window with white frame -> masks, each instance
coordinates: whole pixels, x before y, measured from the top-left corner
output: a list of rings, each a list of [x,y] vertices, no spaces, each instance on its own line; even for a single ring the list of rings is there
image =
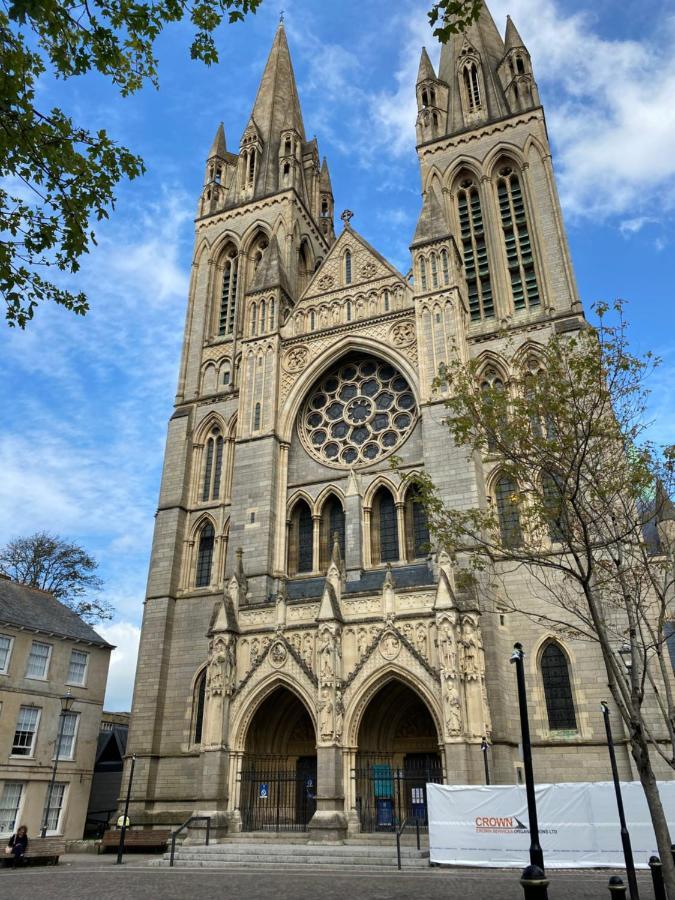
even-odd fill
[[[62,722],[60,723],[61,737],[58,754],[58,759],[72,759],[74,755],[75,742],[79,717],[79,713],[71,712],[62,713]]]
[[[13,638],[7,635],[0,634],[0,674],[6,674],[8,670],[11,653]]]
[[[72,650],[70,660],[67,681],[68,684],[83,686],[85,684],[87,671],[89,654],[87,652],[76,650]]]
[[[40,714],[40,708],[33,706],[21,706],[18,717],[12,747],[12,756],[32,756],[33,752]]]
[[[49,785],[45,798],[45,804],[42,816],[42,822],[46,824],[47,832],[58,834],[60,830],[60,821],[64,803],[67,785],[64,783],[54,783],[50,798]]]
[[[0,833],[13,833],[15,829],[23,793],[24,783],[20,782],[13,782],[5,781],[0,792]]]
[[[26,675],[27,678],[46,679],[48,670],[51,653],[51,645],[37,641],[33,641],[28,659]]]

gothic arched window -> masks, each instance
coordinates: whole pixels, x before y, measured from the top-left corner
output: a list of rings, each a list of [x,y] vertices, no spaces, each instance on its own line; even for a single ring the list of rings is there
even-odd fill
[[[560,478],[549,473],[545,473],[542,478],[544,509],[550,540],[554,543],[564,540],[568,531],[568,521],[563,489]]]
[[[273,297],[269,302],[269,330],[273,331],[275,327],[275,301]]]
[[[346,315],[347,321],[351,321],[352,319],[352,304],[351,300],[348,300],[346,304]]]
[[[383,298],[384,302],[384,312],[388,312],[390,309],[390,291],[385,289]]]
[[[480,389],[489,412],[493,409],[493,404],[502,400],[500,396],[505,390],[504,381],[495,367],[490,366],[482,373]],[[485,423],[490,425],[487,435],[487,449],[492,452],[497,448],[500,435],[507,425],[507,421],[501,410],[494,418],[493,422]]]
[[[437,258],[435,253],[431,253],[430,258],[430,264],[432,287],[435,289],[437,289],[439,285],[438,279]]]
[[[323,505],[321,513],[320,532],[320,567],[324,572],[328,567],[332,552],[335,536],[337,533],[341,555],[344,560],[345,554],[345,515],[342,505],[337,497],[331,495]]]
[[[429,551],[430,535],[425,507],[412,486],[406,494],[405,503],[405,518],[406,552],[408,560],[413,560],[425,556]]]
[[[288,560],[288,570],[290,575],[312,572],[314,567],[313,550],[313,521],[311,511],[307,503],[303,500],[298,500],[292,511],[290,523]]]
[[[481,107],[481,98],[480,85],[477,64],[473,60],[463,68],[463,75],[465,90],[469,111],[473,111]]]
[[[441,261],[443,276],[443,281],[446,286],[449,284],[449,266],[448,253],[444,248],[441,252]]]
[[[257,328],[257,307],[255,303],[252,303],[250,310],[250,332],[251,336],[256,336]]]
[[[234,329],[236,314],[236,304],[238,269],[238,260],[235,248],[231,248],[227,253],[223,271],[223,277],[218,325],[218,331],[219,335],[231,334]]]
[[[219,428],[214,426],[206,442],[205,449],[204,475],[202,485],[201,501],[207,501],[219,498],[223,454],[224,442]]]
[[[472,179],[467,179],[462,182],[457,195],[458,214],[470,313],[472,322],[494,317],[495,312],[481,204],[478,187]]]
[[[259,431],[261,426],[261,405],[259,402],[255,404],[254,411],[253,427],[253,431]]]
[[[199,675],[195,684],[193,699],[192,728],[192,741],[196,744],[200,744],[202,740],[205,701],[206,681],[206,668]]]
[[[351,252],[348,248],[345,252],[344,259],[345,284],[352,284],[352,259]]]
[[[202,528],[199,534],[199,538],[195,581],[196,587],[205,587],[210,585],[215,536],[213,525],[208,521]]]
[[[503,546],[511,549],[522,545],[522,533],[519,508],[519,494],[517,485],[509,476],[503,475],[497,482],[495,488],[495,495],[500,536]]]
[[[500,168],[497,184],[497,191],[507,263],[510,279],[514,309],[520,310],[540,305],[540,297],[522,188],[519,176],[510,165]]]
[[[541,659],[541,668],[549,726],[550,730],[575,730],[577,726],[568,665],[565,655],[557,643],[549,643],[544,650]]]
[[[259,311],[259,322],[258,333],[261,335],[265,333],[266,327],[266,305],[264,300],[260,302]]]
[[[420,256],[418,263],[419,267],[421,287],[423,291],[427,289],[427,277],[426,262],[424,258]]]
[[[377,564],[400,560],[398,532],[397,512],[393,496],[387,488],[382,487],[376,492],[373,502],[371,513],[371,547],[373,564]]]

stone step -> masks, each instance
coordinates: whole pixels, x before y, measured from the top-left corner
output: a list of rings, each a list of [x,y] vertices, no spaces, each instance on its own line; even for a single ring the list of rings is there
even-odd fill
[[[273,871],[281,869],[310,869],[314,871],[337,872],[378,872],[398,869],[395,859],[389,865],[377,866],[367,863],[360,864],[346,862],[339,864],[335,860],[323,861],[312,859],[308,861],[284,860],[272,862],[257,862],[251,865],[250,861],[244,862],[199,859],[195,860],[186,860],[177,856],[174,862],[174,867],[185,868],[240,869],[244,866],[248,872],[252,867],[260,871]],[[402,871],[413,869],[421,871],[433,871],[429,866],[428,861],[413,861],[407,860],[402,862]],[[169,861],[153,861],[149,865],[163,868],[169,866]]]
[[[370,847],[337,845],[333,846],[324,844],[291,846],[286,845],[257,847],[244,844],[219,844],[207,846],[184,845],[176,850],[181,856],[218,857],[239,857],[251,859],[264,858],[293,858],[301,855],[308,857],[328,857],[336,859],[347,858],[387,859],[396,858],[396,849],[389,847]],[[401,856],[407,858],[429,858],[429,851],[413,848],[401,847]]]
[[[313,867],[331,869],[370,869],[397,868],[396,856],[387,859],[379,857],[336,857],[331,855],[321,856],[298,854],[276,857],[271,861],[269,856],[245,854],[221,856],[210,854],[187,854],[182,851],[176,853],[173,866],[206,868],[211,867],[241,867],[265,869],[304,867]],[[402,867],[407,869],[412,868],[429,868],[429,858],[413,857],[402,857]],[[153,863],[164,868],[170,864],[168,856]]]

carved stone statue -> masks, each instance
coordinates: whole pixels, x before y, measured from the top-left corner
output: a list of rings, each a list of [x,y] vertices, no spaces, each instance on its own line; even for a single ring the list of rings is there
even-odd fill
[[[417,627],[417,637],[416,644],[418,652],[424,657],[427,658],[427,630],[424,623],[419,623]]]
[[[365,657],[367,649],[368,643],[368,634],[364,628],[360,628],[358,632],[357,639],[357,652],[359,660],[361,660]]]
[[[460,734],[462,727],[462,722],[461,705],[457,688],[453,683],[445,693],[444,703],[444,707],[446,727],[448,734],[453,735]]]
[[[462,636],[461,640],[462,656],[462,672],[465,677],[469,679],[475,679],[479,677],[480,673],[480,667],[477,626],[473,619],[468,616],[463,620],[462,627]]]
[[[455,674],[457,670],[457,651],[456,642],[452,625],[448,620],[443,620],[439,627],[439,638],[438,642],[439,650],[439,662],[441,670],[450,674]]]
[[[334,726],[333,704],[328,692],[324,692],[324,699],[320,708],[319,723],[320,734],[322,738],[329,739],[333,738]]]
[[[339,740],[342,734],[344,717],[344,705],[342,701],[342,694],[339,689],[336,693],[334,731],[335,739]]]
[[[313,639],[311,633],[306,633],[303,639],[302,656],[304,662],[310,669],[314,669],[313,650]]]
[[[210,696],[218,696],[224,693],[231,693],[236,673],[235,654],[233,641],[231,637],[227,638],[220,636],[214,639],[211,646],[210,659],[208,668],[207,689]]]

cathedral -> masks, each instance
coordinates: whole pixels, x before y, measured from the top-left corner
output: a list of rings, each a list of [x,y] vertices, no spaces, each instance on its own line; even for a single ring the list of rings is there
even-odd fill
[[[477,22],[443,46],[438,73],[423,48],[416,85],[416,130],[422,198],[407,274],[399,272],[353,227],[351,211],[341,212],[337,234],[331,178],[316,139],[307,140],[284,24],[279,24],[246,128],[236,149],[228,149],[222,124],[209,151],[195,225],[196,236],[175,410],[169,423],[134,695],[129,750],[137,755],[129,815],[135,824],[177,823],[196,813],[210,815],[218,836],[243,831],[307,831],[313,841],[387,829],[409,816],[425,820],[427,783],[523,782],[515,675],[509,660],[514,640],[525,645],[535,772],[542,781],[607,780],[609,773],[599,702],[607,693],[601,656],[592,644],[555,635],[466,583],[455,560],[431,541],[423,508],[401,475],[424,470],[455,509],[494,504],[506,529],[513,517],[512,489],[493,458],[476,459],[452,444],[435,376],[452,353],[479,360],[484,383],[508,386],[511,372],[538,365],[540,346],[553,334],[578,330],[584,323],[568,250],[544,117],[529,52],[510,18],[503,37],[486,7]],[[515,572],[501,577],[536,607],[534,587]],[[633,778],[626,742],[618,741],[620,775]]]

